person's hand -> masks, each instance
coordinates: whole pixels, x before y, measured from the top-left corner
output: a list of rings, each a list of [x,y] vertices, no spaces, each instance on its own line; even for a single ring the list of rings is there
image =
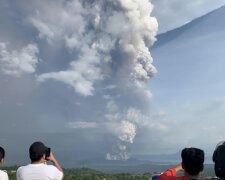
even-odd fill
[[[176,172],[180,171],[184,171],[183,167],[182,169],[182,164],[181,163],[179,164],[176,166],[175,165]]]
[[[50,156],[46,158],[48,160],[52,162],[52,163],[57,169],[63,173],[63,170],[60,165],[57,161],[55,157],[52,152],[50,152]]]
[[[56,162],[56,159],[52,152],[50,152],[50,156],[46,158],[48,160],[52,162]]]

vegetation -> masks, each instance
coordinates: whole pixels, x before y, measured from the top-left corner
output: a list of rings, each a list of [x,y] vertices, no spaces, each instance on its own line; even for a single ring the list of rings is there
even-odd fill
[[[105,173],[86,168],[82,168],[80,169],[65,169],[64,172],[64,180],[149,180],[151,176],[151,174],[150,173],[136,174],[125,173],[113,174]],[[17,167],[15,165],[14,167],[6,168],[3,169],[7,170],[9,177],[10,180],[16,180],[16,171]]]
[[[151,179],[151,173],[148,172],[146,173],[106,173],[102,172],[87,168],[82,168],[80,169],[64,169],[64,180],[147,180]],[[213,165],[205,165],[203,176],[206,177],[214,177],[214,174]],[[16,180],[16,169],[18,168],[17,166],[13,166],[13,167],[4,168],[0,168],[7,170],[9,177],[10,180]]]
[[[68,180],[75,180],[73,179],[80,180],[105,180],[103,179],[110,180],[150,180],[148,179],[152,176],[151,175],[150,173],[138,174],[123,173],[117,174],[108,174],[97,171],[91,169],[85,168],[81,168],[83,169],[69,169],[65,170],[65,179]]]

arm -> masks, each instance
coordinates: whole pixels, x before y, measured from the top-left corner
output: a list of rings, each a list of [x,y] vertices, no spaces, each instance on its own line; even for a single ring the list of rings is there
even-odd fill
[[[8,175],[9,174],[5,173],[3,175],[3,179],[5,180],[9,180]]]
[[[184,171],[184,170],[181,163],[177,165],[173,168],[177,171],[175,172],[183,171]]]
[[[179,164],[174,167],[165,171],[164,173],[159,176],[159,180],[186,180],[189,179],[185,176],[179,176],[181,177],[176,176],[176,173],[180,171],[183,171],[182,165],[180,164]]]
[[[63,170],[60,165],[57,161],[52,152],[51,151],[49,158],[48,156],[47,160],[50,160],[55,167],[60,171],[63,173]]]
[[[20,176],[21,172],[21,167],[17,169],[16,174],[16,178],[17,180],[21,180]]]
[[[9,180],[8,175],[7,173],[5,179],[5,180]]]
[[[180,164],[179,164],[174,167],[165,171],[162,175],[167,176],[176,176],[176,173],[179,171],[183,171],[182,165]]]

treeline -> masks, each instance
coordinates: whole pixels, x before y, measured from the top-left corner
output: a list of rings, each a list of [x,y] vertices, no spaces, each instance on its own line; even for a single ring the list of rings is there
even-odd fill
[[[64,169],[64,180],[147,180],[151,179],[151,173],[116,173],[118,174],[106,173],[102,172],[87,168],[82,168],[80,169]],[[213,165],[208,165],[206,164],[204,168],[204,172],[201,174],[205,177],[212,177],[216,176],[214,174]],[[18,168],[17,166],[13,166],[13,167],[4,168],[0,168],[7,170],[9,177],[10,180],[16,180],[16,169]]]
[[[83,169],[69,169],[65,170],[65,180],[75,180],[73,179],[80,180],[117,180],[149,180],[151,176],[151,174],[150,173],[138,174],[123,173],[115,174],[108,174],[97,171],[91,169],[85,168],[81,168]]]
[[[87,168],[83,168],[79,169],[64,169],[64,180],[148,180],[151,178],[151,174],[149,173],[138,174],[124,173],[113,174],[105,173]],[[13,167],[5,168],[3,168],[7,170],[9,177],[10,180],[16,180],[16,171],[17,167],[15,166]]]

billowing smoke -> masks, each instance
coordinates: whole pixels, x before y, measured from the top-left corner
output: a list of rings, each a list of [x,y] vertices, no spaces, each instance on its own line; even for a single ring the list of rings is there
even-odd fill
[[[41,41],[46,43],[48,46],[66,50],[68,64],[60,69],[54,70],[47,68],[43,71],[39,69],[36,76],[40,86],[45,86],[46,82],[52,81],[64,83],[66,85],[73,88],[75,94],[84,99],[93,98],[99,100],[102,105],[98,108],[102,113],[92,115],[92,122],[83,122],[81,118],[74,122],[67,123],[66,127],[75,128],[96,128],[104,126],[107,131],[117,137],[117,139],[110,152],[106,153],[106,158],[110,160],[125,160],[129,158],[130,146],[134,141],[138,128],[146,123],[148,111],[148,105],[151,94],[147,88],[147,84],[151,77],[156,73],[156,69],[152,64],[152,59],[149,48],[154,42],[158,27],[156,19],[150,15],[154,6],[148,0],[66,0],[49,0],[46,7],[46,1],[39,1],[33,2],[35,8],[27,10],[29,14],[25,20],[28,25],[36,30],[38,34],[37,38]],[[26,72],[35,72],[37,60],[35,57],[39,49],[34,45],[30,44],[21,51],[29,51],[30,56],[26,56],[31,66],[27,66]],[[4,44],[0,44],[0,51],[8,53]],[[87,111],[86,107],[82,107],[82,104],[78,103],[82,111]],[[7,64],[8,71],[15,71]],[[41,57],[43,63],[48,60]],[[0,60],[6,62],[7,58]]]
[[[46,37],[50,44],[59,40],[63,42],[67,48],[77,53],[67,70],[42,74],[38,77],[38,81],[42,82],[51,79],[65,83],[73,87],[75,92],[85,96],[95,95],[95,92],[105,88],[108,97],[105,115],[106,122],[115,123],[117,127],[111,126],[118,139],[116,147],[106,155],[107,159],[116,160],[129,158],[128,146],[133,143],[136,133],[136,129],[138,125],[137,119],[132,119],[127,115],[131,107],[143,110],[151,94],[146,88],[146,84],[151,77],[157,72],[152,63],[152,58],[149,51],[149,46],[153,44],[157,30],[157,22],[155,18],[150,16],[153,6],[148,0],[95,0],[87,1],[69,1],[62,5],[62,9],[64,16],[69,17],[62,20],[62,27],[58,28],[58,22],[56,19],[61,18],[56,11],[55,16],[42,16],[38,13],[28,20],[40,31],[39,36],[42,38]],[[45,23],[47,17],[48,24]]]
[[[42,16],[38,12],[35,17],[32,17],[28,20],[40,31],[39,35],[41,38],[46,37],[50,43],[61,39],[69,49],[77,52],[76,56],[66,71],[54,72],[43,74],[39,76],[38,80],[43,81],[50,79],[58,80],[73,87],[76,92],[84,96],[93,95],[95,90],[94,85],[97,81],[110,80],[119,87],[126,88],[134,87],[141,90],[145,88],[146,83],[156,71],[152,64],[152,59],[148,47],[154,42],[157,28],[157,22],[155,18],[149,17],[152,10],[152,6],[148,0],[136,1],[124,1],[69,1],[63,6],[62,13],[68,18],[62,20],[62,27],[58,27],[58,22],[56,19],[62,19],[57,13],[53,16]],[[46,17],[48,22],[45,25]],[[147,90],[144,94],[148,94]]]
[[[121,160],[119,159],[125,160],[129,158],[129,152],[127,148],[128,148],[129,143],[133,143],[134,138],[136,134],[136,128],[134,124],[128,121],[123,120],[120,125],[116,130],[117,131],[118,139],[116,146],[111,153],[107,153],[106,158],[109,160]]]
[[[106,127],[108,127],[109,131],[110,131],[118,137],[116,143],[113,147],[111,152],[107,153],[106,158],[109,160],[125,160],[129,159],[130,155],[130,145],[134,142],[134,138],[135,138],[137,129],[149,125],[148,120],[149,122],[149,116],[148,118],[147,113],[144,108],[140,109],[139,110],[137,106],[136,108],[130,106],[130,104],[125,105],[123,104],[120,109],[117,105],[116,105],[114,101],[109,101],[107,105],[107,112],[105,115],[105,117],[107,121]],[[135,98],[136,101],[138,98],[131,95],[130,98]],[[118,104],[121,103],[118,100]]]

